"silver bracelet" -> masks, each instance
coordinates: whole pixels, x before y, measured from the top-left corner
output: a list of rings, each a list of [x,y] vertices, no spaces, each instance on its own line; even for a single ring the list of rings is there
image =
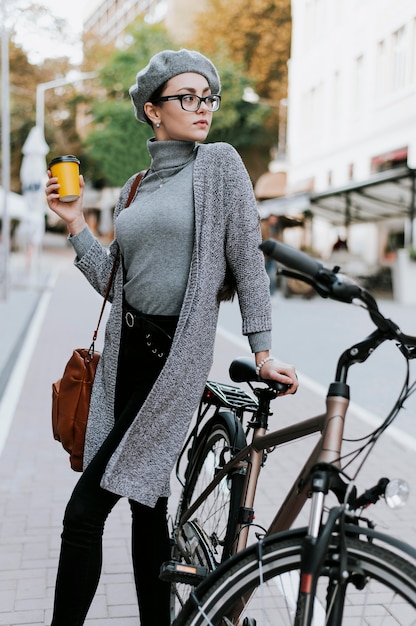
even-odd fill
[[[268,362],[275,359],[273,358],[275,357],[269,356],[260,361],[260,362],[256,367],[256,373],[258,377],[260,374],[261,368]]]

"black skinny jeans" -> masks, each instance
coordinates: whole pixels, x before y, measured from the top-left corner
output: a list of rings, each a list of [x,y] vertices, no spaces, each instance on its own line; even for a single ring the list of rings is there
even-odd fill
[[[166,359],[158,357],[149,349],[145,331],[123,327],[117,382],[115,414],[116,418],[115,426],[77,483],[66,509],[55,593],[54,613],[51,626],[82,626],[94,597],[100,578],[102,563],[102,538],[106,519],[120,497],[100,487],[100,481],[110,458],[146,398]],[[167,508],[167,498],[160,498],[154,509],[129,500],[132,514],[132,555],[134,575],[139,607],[141,626],[169,626],[169,584],[159,579],[160,565],[171,556],[166,518]],[[177,318],[153,316],[152,320],[164,329],[170,336],[174,334]]]

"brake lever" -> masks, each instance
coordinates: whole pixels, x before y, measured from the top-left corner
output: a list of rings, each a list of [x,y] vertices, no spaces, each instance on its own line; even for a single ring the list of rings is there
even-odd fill
[[[329,298],[346,303],[350,303],[356,298],[362,300],[363,289],[357,284],[350,280],[347,276],[338,273],[340,268],[336,265],[332,270],[324,267],[322,267],[314,278],[305,275],[285,268],[279,268],[278,273],[287,277],[303,281],[313,287],[316,292],[323,298]]]
[[[405,357],[405,358],[409,360],[414,359],[416,358],[416,347],[414,346],[409,346],[401,343],[397,345],[399,349]]]
[[[313,279],[305,275],[285,268],[279,267],[277,270],[277,274],[290,278],[296,279],[301,281],[311,286],[321,297],[326,298],[330,297],[330,293],[328,289],[323,287],[319,284]]]

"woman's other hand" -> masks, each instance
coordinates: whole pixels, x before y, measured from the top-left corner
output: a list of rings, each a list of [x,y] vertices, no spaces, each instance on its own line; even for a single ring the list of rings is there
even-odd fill
[[[263,364],[259,373],[261,378],[275,380],[285,384],[290,385],[289,389],[281,395],[287,395],[296,393],[299,384],[294,365],[287,364],[274,358],[271,358]]]

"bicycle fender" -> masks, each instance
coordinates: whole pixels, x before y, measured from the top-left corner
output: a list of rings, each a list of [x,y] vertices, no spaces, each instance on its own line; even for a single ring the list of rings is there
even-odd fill
[[[347,524],[345,527],[346,533],[349,534],[358,536],[363,535],[367,537],[370,541],[375,540],[398,549],[406,555],[410,556],[411,558],[416,559],[416,549],[409,544],[393,536],[387,535],[374,529],[361,527],[353,524]]]
[[[242,425],[240,421],[232,411],[219,411],[204,425],[198,437],[196,449],[204,442],[208,434],[212,429],[214,425],[223,422],[225,423],[227,428],[232,436],[233,446],[233,452],[236,453],[243,449],[247,444],[246,439]]]
[[[416,549],[409,544],[393,536],[387,535],[369,527],[365,527],[348,523],[344,525],[345,533],[348,536],[354,535],[358,537],[367,538],[369,542],[376,541],[398,549],[404,554],[416,560]],[[308,532],[306,527],[301,528],[293,529],[272,535],[264,539],[265,544],[279,537],[279,538],[284,539],[291,536],[297,536],[300,538],[304,538]]]
[[[189,472],[192,471],[192,458],[198,456],[200,449],[205,445],[205,441],[215,425],[223,423],[230,434],[230,438],[233,443],[233,453],[235,454],[245,447],[247,444],[245,434],[241,422],[232,411],[227,411],[216,411],[214,415],[210,418],[202,428],[195,441],[192,447],[193,454],[192,457],[188,457],[188,464],[185,470],[185,479],[189,478]]]

